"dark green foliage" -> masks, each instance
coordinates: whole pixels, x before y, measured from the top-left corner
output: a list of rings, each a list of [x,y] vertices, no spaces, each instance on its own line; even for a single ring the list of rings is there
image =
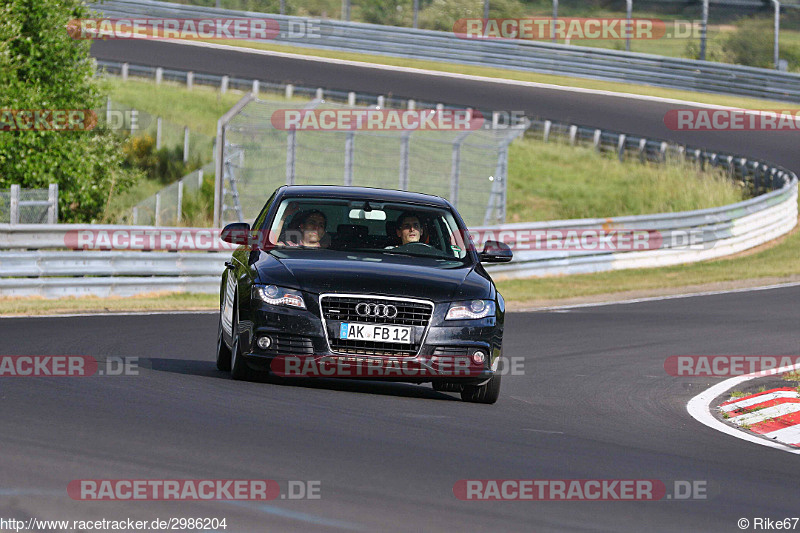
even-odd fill
[[[67,21],[90,16],[80,0],[3,0],[0,10],[0,109],[25,110],[47,109],[60,110],[100,108],[102,103],[98,82],[94,77],[94,65],[89,55],[89,41],[74,41],[66,31]],[[121,142],[108,131],[96,130],[79,132],[23,131],[0,132],[0,189],[16,183],[26,188],[43,188],[49,183],[58,183],[60,193],[60,217],[62,222],[89,222],[101,216],[111,193],[126,189],[135,181],[138,172],[122,169]]]

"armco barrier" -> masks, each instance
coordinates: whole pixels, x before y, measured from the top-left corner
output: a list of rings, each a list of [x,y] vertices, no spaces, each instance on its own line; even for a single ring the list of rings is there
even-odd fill
[[[664,266],[699,261],[736,253],[770,241],[790,231],[797,222],[798,181],[792,173],[783,187],[755,198],[724,207],[677,213],[622,217],[513,224],[473,229],[484,236],[490,230],[496,238],[516,247],[515,235],[527,231],[561,230],[562,235],[571,229],[621,229],[658,231],[667,234],[693,231],[702,237],[700,248],[667,246],[648,251],[600,251],[548,249],[515,251],[515,261],[487,268],[497,279],[534,276],[596,272],[628,268]],[[63,248],[69,233],[87,227],[78,225],[0,225],[0,249],[9,250],[0,252],[0,296],[36,296],[51,297],[91,295],[100,296],[120,296],[163,291],[214,293],[219,290],[219,281],[230,252],[182,251],[178,252],[140,251],[47,251],[51,248]],[[131,230],[122,226],[91,226],[92,230]],[[155,228],[137,227],[142,231],[159,231]]]
[[[318,34],[297,37],[289,31],[289,23],[300,23],[309,19],[280,15],[209,8],[146,0],[114,0],[93,7],[111,17],[155,17],[176,18],[243,17],[272,18],[278,22],[281,30],[274,41],[299,46],[492,67],[622,82],[638,83],[663,87],[770,99],[800,103],[800,75],[767,69],[610,50],[540,42],[462,39],[452,33],[330,20],[315,20]]]

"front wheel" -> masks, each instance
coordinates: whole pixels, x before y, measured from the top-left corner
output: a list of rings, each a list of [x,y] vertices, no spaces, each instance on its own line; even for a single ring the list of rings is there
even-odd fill
[[[219,370],[224,371],[231,371],[231,358],[232,354],[230,348],[228,348],[224,341],[222,325],[222,315],[220,312],[220,318],[218,326],[217,352],[216,359],[216,365]]]
[[[465,385],[461,393],[462,400],[467,402],[487,404],[493,404],[498,400],[501,386],[501,374],[495,374],[488,382],[480,386],[470,385]]]
[[[254,372],[250,369],[241,353],[240,343],[239,340],[240,336],[238,330],[238,314],[237,303],[234,301],[234,308],[232,324],[232,330],[233,342],[231,350],[231,363],[230,367],[232,380],[252,380],[254,377]]]

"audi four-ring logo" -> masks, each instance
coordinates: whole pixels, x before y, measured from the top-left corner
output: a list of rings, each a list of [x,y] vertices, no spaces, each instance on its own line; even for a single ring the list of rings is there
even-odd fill
[[[391,318],[396,317],[398,312],[396,307],[392,305],[380,304],[359,303],[356,307],[356,312],[361,316],[369,316]]]

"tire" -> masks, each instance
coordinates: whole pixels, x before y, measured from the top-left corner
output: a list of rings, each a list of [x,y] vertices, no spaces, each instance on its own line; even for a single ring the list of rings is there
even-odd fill
[[[501,386],[501,374],[495,374],[488,382],[483,385],[478,386],[472,385],[465,385],[461,395],[463,401],[474,403],[489,404],[493,404],[498,400]]]
[[[216,365],[219,370],[224,371],[231,371],[231,360],[232,352],[227,346],[224,341],[221,318],[223,312],[220,312],[220,319],[218,325],[217,353],[216,358]]]
[[[238,302],[234,298],[234,307],[232,325],[233,342],[231,350],[231,362],[230,367],[232,380],[243,380],[248,381],[254,379],[254,372],[250,369],[240,351],[238,327]]]

